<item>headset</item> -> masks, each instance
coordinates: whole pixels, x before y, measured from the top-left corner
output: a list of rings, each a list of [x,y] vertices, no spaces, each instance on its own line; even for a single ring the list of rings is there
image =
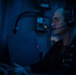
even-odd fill
[[[71,9],[64,7],[64,11],[65,9],[70,11],[71,13],[71,17],[67,23],[68,27],[70,27],[74,26],[75,22],[74,11],[75,10],[71,8]],[[56,28],[53,28],[51,25],[51,30],[54,30],[59,29],[66,26],[66,25]]]
[[[71,9],[67,8],[68,9],[64,8],[64,10],[69,10],[71,13],[71,17],[67,23],[68,27],[70,27],[74,26],[75,22],[74,11],[75,10]],[[47,25],[46,28],[44,25],[44,29],[45,28],[48,30],[55,30],[65,27],[66,25],[62,26],[61,26],[57,28],[56,28],[53,26],[52,25],[50,29]]]
[[[68,24],[70,27],[74,25],[75,23],[74,11],[74,9],[71,9],[71,17],[68,23]]]
[[[73,27],[75,23],[74,10],[71,8],[70,10],[65,8],[63,9],[65,10],[69,10],[71,12],[71,16],[68,22],[67,23],[68,28],[72,27],[72,25]],[[69,30],[68,41],[67,40],[66,47],[68,45],[70,38],[70,28]],[[64,26],[63,26],[56,28],[52,28],[51,26],[51,30],[54,30],[62,28],[66,26],[65,24]]]
[[[72,27],[72,25],[73,27],[75,23],[74,10],[73,9],[69,9],[71,10],[64,8],[65,11],[65,9],[70,11],[71,13],[71,18],[70,18],[68,22],[67,20],[67,24],[68,28]],[[55,30],[65,27],[67,25],[65,25],[57,28],[53,27],[55,26],[51,26],[51,28],[50,28],[47,26],[44,27],[48,30]],[[69,42],[70,38],[70,30],[69,28],[69,32],[68,41],[66,45],[67,46]]]
[[[26,11],[22,13],[17,17],[14,28],[13,29],[13,34],[16,34],[18,30],[18,22],[23,15],[28,15],[28,18],[30,14],[30,17],[36,17],[41,14],[40,13],[40,12],[28,11]]]

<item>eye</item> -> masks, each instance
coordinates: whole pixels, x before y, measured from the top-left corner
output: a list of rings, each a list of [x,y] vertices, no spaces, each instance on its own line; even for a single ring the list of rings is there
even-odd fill
[[[60,19],[58,18],[54,18],[54,21],[55,23],[60,21]]]
[[[59,21],[58,17],[55,21],[58,22]]]

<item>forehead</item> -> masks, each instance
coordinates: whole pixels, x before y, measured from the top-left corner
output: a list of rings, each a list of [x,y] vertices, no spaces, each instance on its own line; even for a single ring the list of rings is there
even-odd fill
[[[54,14],[53,19],[60,18],[64,17],[63,16],[62,12],[63,14],[63,10],[64,9],[60,8],[56,10]]]

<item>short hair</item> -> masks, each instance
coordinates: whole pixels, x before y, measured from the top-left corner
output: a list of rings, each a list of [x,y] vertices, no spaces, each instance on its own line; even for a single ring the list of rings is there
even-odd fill
[[[64,20],[67,21],[71,20],[69,19],[73,17],[74,17],[74,9],[70,6],[62,6],[64,7],[59,7],[56,9],[62,8],[63,10],[62,15],[64,16]],[[73,12],[72,13],[72,11],[73,11]]]

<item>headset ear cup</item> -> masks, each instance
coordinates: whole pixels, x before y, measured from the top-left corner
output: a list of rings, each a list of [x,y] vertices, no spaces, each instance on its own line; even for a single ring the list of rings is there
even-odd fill
[[[69,26],[72,27],[75,23],[75,19],[73,18],[72,17],[69,21]]]
[[[71,21],[70,20],[68,26],[71,27],[73,26],[73,22]]]

